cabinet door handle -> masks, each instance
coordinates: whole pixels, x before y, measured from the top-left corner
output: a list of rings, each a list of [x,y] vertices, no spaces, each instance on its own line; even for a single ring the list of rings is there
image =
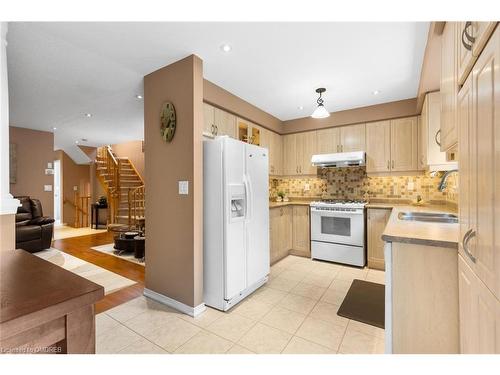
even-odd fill
[[[390,170],[390,162],[391,161],[387,160],[387,169]]]
[[[394,160],[392,160],[392,169],[394,169],[394,164],[395,166]]]
[[[467,21],[463,30],[462,29],[461,40],[463,45],[466,50],[471,51],[472,49],[472,45],[475,41],[475,38],[468,34],[467,29],[473,24],[469,21]],[[468,44],[464,37],[468,40],[471,44]]]
[[[440,146],[441,146],[440,138],[441,137],[439,137],[439,141],[438,138],[439,135],[440,136],[441,133],[441,129],[439,129],[436,133],[434,139],[437,145]]]
[[[470,229],[465,234],[463,240],[463,248],[466,254],[473,263],[476,263],[476,259],[473,254],[472,254],[468,248],[468,244],[471,238],[473,238],[476,234],[476,232],[474,230]]]
[[[211,126],[211,131],[212,135],[215,135],[215,126],[213,123]]]
[[[343,145],[340,145],[341,152],[343,152]]]
[[[336,149],[338,153],[339,151],[339,145],[337,143]]]

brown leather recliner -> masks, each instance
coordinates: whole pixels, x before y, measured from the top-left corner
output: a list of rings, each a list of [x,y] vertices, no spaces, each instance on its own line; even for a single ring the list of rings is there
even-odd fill
[[[16,248],[25,250],[33,253],[39,251],[50,248],[52,239],[54,222],[53,218],[43,216],[42,205],[38,199],[32,199],[27,196],[15,197],[20,200],[21,206],[17,208],[16,221]]]

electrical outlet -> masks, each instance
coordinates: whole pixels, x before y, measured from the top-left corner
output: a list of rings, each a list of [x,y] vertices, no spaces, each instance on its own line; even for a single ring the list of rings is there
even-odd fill
[[[52,185],[44,185],[44,191],[47,192],[51,192],[52,190]]]
[[[304,186],[304,191],[310,191],[310,184],[308,183],[307,182]]]
[[[408,191],[413,191],[414,189],[414,182],[412,181],[408,181],[407,188]]]

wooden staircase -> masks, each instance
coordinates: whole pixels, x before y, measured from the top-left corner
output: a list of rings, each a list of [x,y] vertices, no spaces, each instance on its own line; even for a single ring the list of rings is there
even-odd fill
[[[131,161],[126,157],[117,157],[113,152],[109,145],[98,148],[96,160],[96,171],[97,177],[106,192],[108,201],[108,205],[110,212],[110,223],[126,225],[130,228],[138,228],[144,226],[145,216],[145,195],[144,182],[142,178]]]

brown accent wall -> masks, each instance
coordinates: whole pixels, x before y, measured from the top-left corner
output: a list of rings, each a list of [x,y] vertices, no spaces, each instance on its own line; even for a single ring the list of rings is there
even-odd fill
[[[202,244],[203,226],[202,218],[203,180],[202,157],[203,99],[203,80],[202,61],[196,56],[192,55],[144,77],[145,167],[147,171],[145,184],[147,188],[146,210],[147,214],[146,231],[147,264],[145,282],[146,288],[185,304],[194,307],[203,302],[203,250]],[[171,143],[164,142],[160,134],[160,112],[162,104],[167,101],[172,102],[175,106],[177,118],[177,130]],[[189,181],[189,195],[178,195],[178,183],[181,179]]]
[[[145,175],[145,170],[144,166],[145,164],[143,148],[143,140],[136,140],[138,141],[133,141],[116,144],[112,145],[111,147],[114,153],[119,157],[128,157],[135,167],[142,178],[144,179]]]
[[[332,112],[330,117],[323,119],[315,119],[308,117],[285,121],[283,123],[282,134],[287,134],[312,130],[361,123],[397,118],[413,116],[418,115],[417,104],[417,98],[403,100],[341,111],[336,112]]]
[[[61,161],[61,188],[63,201],[61,222],[70,226],[74,226],[76,210],[73,204],[74,202],[75,192],[74,187],[76,187],[80,196],[91,195],[90,170],[90,165],[84,165],[76,164],[63,150],[57,150],[55,158]]]
[[[26,195],[41,200],[44,215],[52,217],[54,212],[54,204],[53,191],[47,192],[44,191],[44,185],[54,185],[54,180],[53,175],[46,175],[44,170],[48,168],[47,163],[53,163],[54,159],[54,137],[53,133],[15,127],[11,126],[9,129],[9,143],[16,144],[17,150],[17,179],[16,183],[10,185],[10,193],[15,196]]]
[[[278,133],[282,133],[282,121],[275,117],[222,88],[207,80],[204,80],[203,87],[203,100],[208,103],[232,113],[238,116],[246,119],[268,129]]]

